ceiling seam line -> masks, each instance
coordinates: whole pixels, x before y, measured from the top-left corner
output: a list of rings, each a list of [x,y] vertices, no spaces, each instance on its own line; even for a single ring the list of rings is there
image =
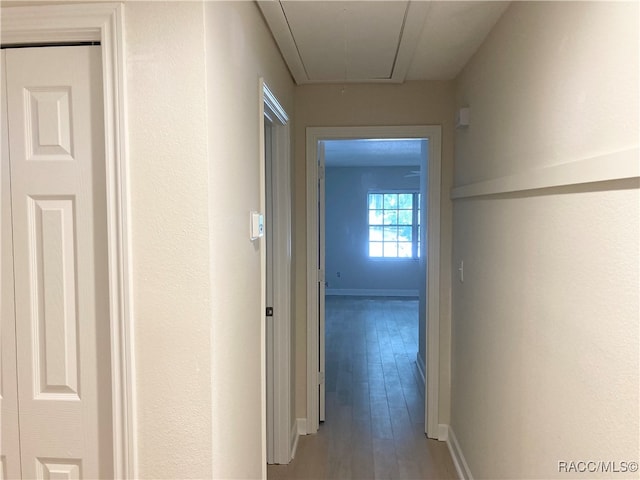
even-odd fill
[[[295,37],[292,30],[291,26],[281,1],[278,1],[281,10],[284,18],[287,24],[293,43],[294,44],[303,69],[308,81],[312,81],[308,72]]]
[[[412,1],[408,1],[406,7],[402,24],[400,31],[393,63],[390,74],[388,78],[389,80],[393,80],[393,75],[395,70],[399,52],[403,37],[408,15],[409,9]]]

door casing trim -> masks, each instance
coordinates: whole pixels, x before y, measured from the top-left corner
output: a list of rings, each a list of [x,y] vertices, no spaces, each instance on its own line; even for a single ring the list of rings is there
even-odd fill
[[[132,301],[130,205],[126,126],[124,51],[124,14],[122,4],[112,3],[93,4],[54,5],[3,7],[1,19],[1,40],[3,44],[25,44],[100,41],[102,62],[105,132],[105,148],[107,205],[109,293],[111,344],[111,365],[114,465],[114,478],[137,478],[135,415],[135,378],[133,340],[133,308]]]
[[[331,139],[388,138],[427,138],[429,142],[428,183],[428,211],[427,292],[427,304],[426,347],[427,357],[425,417],[425,432],[429,438],[438,438],[439,385],[440,278],[441,152],[442,129],[440,125],[427,125],[425,126],[404,126],[306,127],[306,173],[307,305],[307,433],[316,433],[319,427],[319,401],[317,393],[319,372],[317,368],[319,357],[318,291],[319,271],[312,266],[317,265],[317,254],[319,246],[318,203],[318,190],[319,172],[317,158],[318,141]]]
[[[291,425],[291,412],[292,408],[291,393],[291,307],[292,245],[290,141],[290,123],[287,113],[261,77],[259,82],[260,122],[260,153],[261,211],[266,213],[266,202],[265,147],[264,128],[265,116],[272,122],[272,183],[271,190],[273,206],[273,274],[274,292],[273,305],[277,321],[273,322],[273,374],[270,380],[273,394],[273,411],[274,441],[271,454],[263,463],[288,464],[292,458]],[[266,305],[266,245],[264,236],[260,243],[261,257],[261,311],[264,316]],[[263,383],[266,382],[266,351],[261,357],[265,363],[263,370]],[[265,390],[265,404],[262,411],[266,411],[266,387]],[[263,317],[261,324],[266,325]],[[263,336],[262,345],[266,345]]]

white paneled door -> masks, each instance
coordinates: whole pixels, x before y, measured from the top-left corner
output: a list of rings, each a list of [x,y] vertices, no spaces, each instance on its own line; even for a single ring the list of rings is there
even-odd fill
[[[2,452],[5,471],[8,476],[49,479],[104,478],[113,477],[111,378],[104,136],[101,51],[99,46],[5,49],[3,53],[3,94],[6,98],[6,122],[3,127],[2,172]]]

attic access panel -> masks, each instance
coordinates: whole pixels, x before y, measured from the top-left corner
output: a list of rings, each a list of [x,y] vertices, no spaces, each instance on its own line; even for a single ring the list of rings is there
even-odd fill
[[[389,82],[400,83],[404,80],[425,19],[429,3],[421,1],[324,1],[258,0],[259,5],[296,83],[359,82]]]
[[[283,1],[281,4],[308,76],[313,81],[331,81],[363,79],[390,79],[400,40],[408,3],[404,1],[392,2],[361,2]]]

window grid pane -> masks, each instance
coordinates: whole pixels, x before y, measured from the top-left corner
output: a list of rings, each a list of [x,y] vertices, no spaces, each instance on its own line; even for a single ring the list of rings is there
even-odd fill
[[[375,227],[373,226],[369,228],[369,238],[370,242],[374,242],[383,241],[383,233],[382,227]]]
[[[414,194],[399,194],[398,197],[398,208],[403,209],[412,209],[413,195]]]
[[[412,210],[399,210],[398,213],[398,225],[406,225],[411,226],[413,222],[413,214]]]
[[[389,257],[393,258],[398,256],[398,244],[396,243],[390,242],[386,242],[383,244],[384,256],[385,258],[389,258]]]
[[[408,227],[404,226],[402,227],[398,227],[398,240],[401,241],[407,241],[411,242],[412,238],[412,227],[410,226]]]
[[[398,223],[398,214],[397,210],[384,210],[384,225],[397,225]]]
[[[369,245],[369,256],[372,257],[382,257],[383,246],[383,242],[370,242]]]
[[[384,207],[382,208],[389,209],[396,209],[397,207],[398,194],[389,194],[385,193],[384,196]]]
[[[369,209],[382,209],[383,207],[383,195],[381,194],[369,194]]]
[[[420,193],[369,193],[368,198],[369,252],[369,257],[398,258],[416,258],[420,256]]]
[[[383,210],[369,210],[369,224],[372,225],[382,225],[384,216],[383,215]]]
[[[413,244],[410,242],[399,242],[398,245],[398,257],[407,258],[411,258],[412,256],[412,252]]]

